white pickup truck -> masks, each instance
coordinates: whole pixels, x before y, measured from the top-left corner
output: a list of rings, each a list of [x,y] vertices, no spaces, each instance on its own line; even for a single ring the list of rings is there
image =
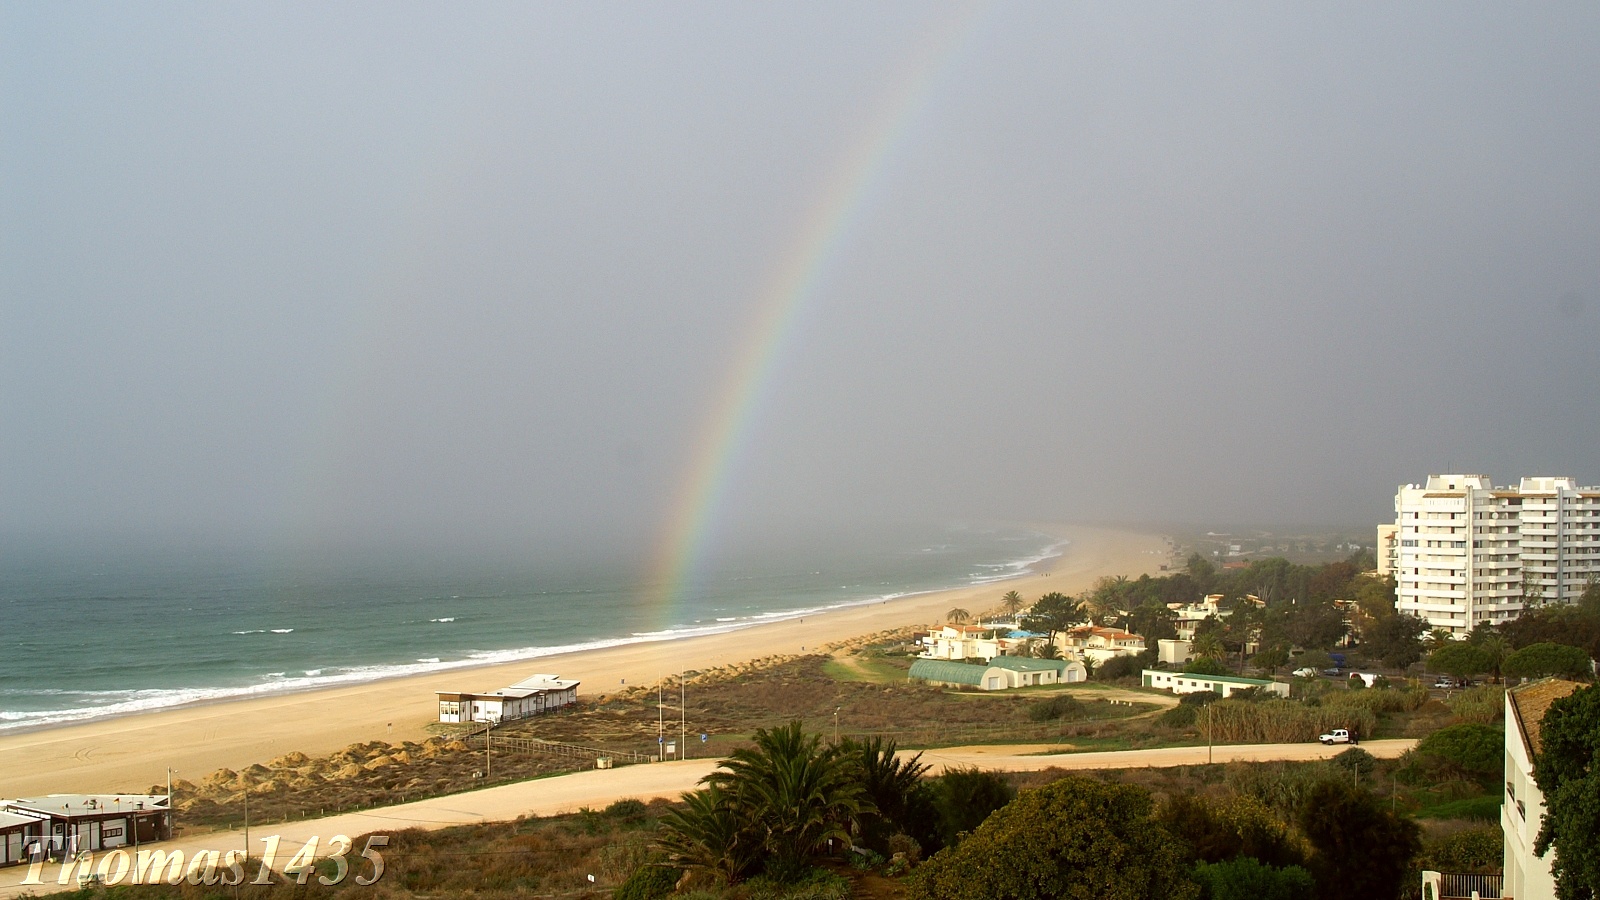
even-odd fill
[[[1343,743],[1354,744],[1359,742],[1348,729],[1335,729],[1330,732],[1320,735],[1319,739],[1322,744],[1327,745],[1339,744]]]

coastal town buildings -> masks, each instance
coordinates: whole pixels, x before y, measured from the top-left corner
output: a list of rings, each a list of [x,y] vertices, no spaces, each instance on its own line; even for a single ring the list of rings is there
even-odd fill
[[[1533,776],[1532,757],[1541,750],[1541,721],[1551,704],[1584,686],[1577,683],[1559,679],[1546,679],[1509,689],[1505,697],[1505,745],[1504,756],[1506,795],[1501,807],[1501,823],[1504,840],[1503,885],[1502,896],[1525,900],[1554,900],[1556,894],[1550,856],[1542,858],[1534,855],[1532,848],[1545,814],[1544,798]]]
[[[1580,487],[1569,477],[1524,477],[1516,487],[1495,487],[1487,475],[1449,474],[1429,476],[1424,485],[1402,485],[1395,498],[1397,545],[1393,566],[1397,584],[1397,611],[1426,619],[1430,628],[1442,628],[1459,636],[1482,622],[1499,623],[1515,617],[1524,607],[1574,602],[1593,578],[1600,577],[1600,487]]]
[[[508,687],[484,693],[464,692],[437,692],[439,723],[483,722],[496,723],[534,716],[575,702],[579,681],[561,678],[552,674],[536,674]]]
[[[1033,656],[1049,635],[1013,629],[1008,626],[947,624],[918,637],[921,648],[919,659],[984,662],[1000,658]],[[1098,664],[1115,657],[1137,655],[1146,648],[1143,636],[1115,628],[1088,624],[1058,633],[1054,638],[1054,643],[1062,659]]]

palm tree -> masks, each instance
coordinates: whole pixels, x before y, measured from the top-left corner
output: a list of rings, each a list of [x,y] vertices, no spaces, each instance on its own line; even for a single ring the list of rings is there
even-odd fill
[[[888,852],[890,836],[896,832],[910,834],[931,851],[929,838],[937,838],[936,812],[933,808],[931,794],[923,777],[930,768],[920,762],[920,753],[908,760],[898,759],[896,741],[875,736],[861,742],[847,738],[841,747],[841,752],[859,768],[858,776],[867,798],[876,809],[860,816],[862,843],[880,853]]]
[[[1483,636],[1474,643],[1483,651],[1490,666],[1489,673],[1493,681],[1498,682],[1501,677],[1501,667],[1507,657],[1511,652],[1511,647],[1503,635],[1496,633],[1491,633]]]
[[[1021,610],[1025,603],[1019,592],[1015,590],[1012,590],[1003,595],[1001,602],[1002,609],[1006,615],[1010,617],[1015,624],[1018,612]]]
[[[1216,661],[1222,661],[1226,655],[1226,647],[1217,629],[1197,633],[1191,645],[1191,649],[1196,658]]]
[[[663,818],[653,848],[662,854],[665,863],[684,871],[687,876],[700,872],[728,884],[736,883],[754,871],[759,860],[760,846],[753,840],[746,820],[727,794],[715,785],[682,795],[685,808],[670,810]]]
[[[947,619],[956,624],[962,624],[970,618],[970,612],[963,608],[957,607],[947,611]]]
[[[1450,632],[1442,627],[1438,627],[1431,630],[1423,639],[1426,650],[1430,653],[1450,643],[1453,639]]]
[[[766,858],[763,869],[778,880],[790,880],[802,873],[811,859],[824,853],[834,839],[847,847],[860,816],[873,810],[872,802],[865,794],[853,762],[835,748],[824,747],[818,734],[806,735],[799,721],[770,730],[758,729],[753,736],[754,746],[736,750],[702,781],[730,797]]]
[[[1053,641],[1046,641],[1036,645],[1035,650],[1035,657],[1039,659],[1046,659],[1055,660],[1061,658],[1060,650]]]

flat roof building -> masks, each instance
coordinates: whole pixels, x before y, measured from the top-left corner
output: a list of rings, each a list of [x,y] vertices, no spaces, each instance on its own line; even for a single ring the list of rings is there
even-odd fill
[[[1143,686],[1166,690],[1176,694],[1214,692],[1225,698],[1238,691],[1252,688],[1286,697],[1290,695],[1290,686],[1286,683],[1271,680],[1222,675],[1220,676],[1146,669],[1142,671],[1141,681]]]
[[[540,673],[533,675],[510,686],[489,692],[437,692],[440,723],[478,722],[495,723],[534,716],[575,702],[579,680],[561,679],[557,675]]]
[[[52,794],[43,796],[0,801],[0,836],[4,836],[4,849],[0,851],[0,864],[14,864],[31,860],[37,854],[55,858],[169,839],[173,828],[166,796],[134,794]]]
[[[1431,628],[1442,628],[1459,635],[1486,621],[1494,625],[1515,617],[1525,608],[1576,601],[1592,577],[1600,577],[1600,487],[1579,487],[1571,477],[1523,477],[1516,487],[1494,487],[1488,475],[1474,474],[1430,475],[1424,485],[1402,485],[1395,498],[1397,540],[1393,565],[1397,586],[1397,611],[1426,619]]]

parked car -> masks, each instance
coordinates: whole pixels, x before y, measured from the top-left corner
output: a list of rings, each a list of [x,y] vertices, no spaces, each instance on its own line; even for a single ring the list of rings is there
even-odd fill
[[[1445,689],[1464,688],[1472,686],[1471,679],[1459,678],[1447,675],[1438,677],[1434,685],[1435,689]]]
[[[1319,739],[1322,744],[1326,745],[1341,744],[1346,743],[1351,744],[1355,744],[1359,743],[1358,739],[1354,733],[1346,729],[1335,729],[1330,732],[1320,735]]]
[[[1296,677],[1307,678],[1314,678],[1318,675],[1318,671],[1312,667],[1303,667],[1295,670],[1292,674]]]

